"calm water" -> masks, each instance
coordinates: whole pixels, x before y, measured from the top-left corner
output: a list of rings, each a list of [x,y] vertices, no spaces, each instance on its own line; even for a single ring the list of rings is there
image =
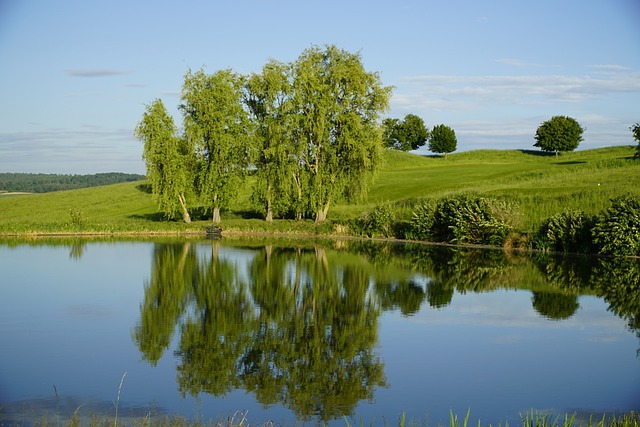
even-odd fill
[[[114,414],[114,403],[124,374],[119,404],[120,416],[168,413],[210,419],[246,410],[249,422],[324,422],[344,426],[343,415],[382,425],[382,420],[393,422],[405,411],[409,419],[447,424],[450,409],[462,417],[470,407],[472,420],[493,423],[518,420],[519,413],[531,410],[590,413],[640,410],[640,268],[639,261],[520,255],[505,256],[500,252],[383,243],[237,240],[111,242],[62,240],[0,243],[0,420],[24,420],[40,411]]]

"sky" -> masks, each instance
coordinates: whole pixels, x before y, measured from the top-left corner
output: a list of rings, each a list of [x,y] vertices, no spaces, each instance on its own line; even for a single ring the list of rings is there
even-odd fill
[[[87,174],[105,172],[145,173],[141,143],[132,134],[149,103],[160,97],[179,127],[183,121],[178,108],[184,75],[190,69],[211,73],[228,67],[241,74],[258,73],[269,58],[292,63],[307,47],[331,45],[360,55],[367,71],[380,73],[383,84],[394,87],[390,108],[382,117],[402,118],[409,113],[420,116],[428,128],[441,123],[454,128],[458,140],[457,151],[484,149],[533,149],[536,127],[557,114],[574,117],[585,129],[579,149],[636,144],[628,127],[640,121],[640,0],[397,0],[393,1],[327,0],[321,2],[278,0],[133,0],[0,0],[0,172]],[[418,153],[429,154],[424,146]]]

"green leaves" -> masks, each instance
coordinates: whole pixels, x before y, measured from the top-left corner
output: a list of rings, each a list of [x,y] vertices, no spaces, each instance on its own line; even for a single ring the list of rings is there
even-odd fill
[[[628,128],[632,131],[634,139],[635,139],[638,144],[636,148],[636,153],[634,157],[637,159],[640,158],[640,122],[639,122]]]
[[[407,114],[403,120],[388,118],[383,121],[384,146],[403,151],[408,151],[417,149],[425,144],[429,136],[429,132],[421,118],[412,114]]]
[[[544,245],[548,245],[548,249],[555,251],[570,252],[591,253],[592,241],[591,230],[596,220],[581,211],[566,211],[548,218],[544,225],[540,229],[540,238]]]
[[[593,239],[602,254],[633,256],[640,255],[640,197],[631,195],[623,195],[612,200],[612,205],[600,215],[596,224],[593,230]]]
[[[571,151],[575,150],[583,139],[582,135],[585,129],[573,118],[565,116],[554,116],[549,120],[541,124],[538,128],[535,136],[536,142],[533,146],[539,147],[544,151],[555,151],[557,156],[558,151]]]
[[[271,60],[264,66],[261,74],[242,76],[229,69],[220,70],[208,75],[202,70],[194,72],[188,70],[184,79],[180,108],[183,115],[184,138],[177,138],[175,125],[160,100],[151,104],[136,131],[136,135],[145,142],[145,157],[152,180],[154,192],[169,217],[181,206],[186,217],[186,195],[188,188],[196,189],[192,193],[212,206],[214,223],[220,221],[220,211],[234,198],[250,169],[256,170],[256,186],[251,200],[264,210],[266,220],[295,211],[297,219],[314,214],[317,222],[323,221],[331,204],[343,199],[350,200],[364,196],[380,161],[382,145],[379,115],[389,107],[391,87],[384,87],[378,74],[365,71],[359,54],[353,54],[331,45],[324,48],[314,47],[305,50],[291,65]]]
[[[454,130],[446,125],[441,124],[434,126],[429,136],[429,146],[428,144],[429,151],[436,153],[445,154],[450,153],[455,151],[457,147],[457,139]]]
[[[160,99],[156,100],[148,105],[142,119],[135,128],[135,136],[144,143],[143,157],[146,163],[147,177],[151,184],[153,195],[159,207],[170,218],[174,217],[178,211],[182,211],[184,221],[189,223],[190,219],[187,209],[186,196],[193,194],[194,153],[186,140],[177,136],[177,131],[173,120]]]

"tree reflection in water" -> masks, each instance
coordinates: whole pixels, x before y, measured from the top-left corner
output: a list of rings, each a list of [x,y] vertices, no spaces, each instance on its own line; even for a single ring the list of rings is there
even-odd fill
[[[357,241],[347,242],[280,244],[273,242],[258,246],[249,242],[231,242],[250,255],[246,265],[231,257],[220,255],[220,241],[212,241],[210,246],[189,242],[156,245],[149,282],[145,286],[139,324],[133,329],[133,338],[147,361],[155,365],[168,347],[176,330],[180,333],[176,352],[178,387],[183,395],[205,393],[221,396],[238,389],[249,391],[264,405],[279,404],[290,408],[300,420],[316,419],[326,421],[351,414],[360,401],[373,399],[376,388],[386,386],[383,362],[374,351],[378,333],[378,318],[382,311],[399,310],[405,317],[417,313],[426,301],[430,307],[441,308],[450,304],[455,293],[486,292],[498,289],[519,289],[532,291],[532,305],[538,313],[550,319],[559,320],[570,318],[579,306],[578,295],[599,295],[609,303],[611,311],[626,320],[630,329],[640,336],[640,266],[638,260],[540,255],[506,255],[502,251]]]

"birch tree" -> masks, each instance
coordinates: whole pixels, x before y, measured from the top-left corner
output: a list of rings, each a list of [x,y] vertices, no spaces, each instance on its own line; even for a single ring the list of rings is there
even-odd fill
[[[292,124],[292,106],[291,102],[292,88],[290,65],[271,60],[263,68],[261,74],[252,74],[247,82],[247,91],[245,97],[245,102],[255,121],[256,145],[256,155],[254,163],[256,167],[256,178],[252,198],[264,213],[266,222],[272,222],[274,214],[282,214],[290,207],[295,169],[291,150]]]
[[[185,223],[190,223],[191,219],[187,207],[187,196],[193,195],[192,167],[194,162],[193,149],[189,145],[186,140],[177,136],[177,131],[173,119],[168,113],[163,103],[159,98],[148,105],[142,119],[137,125],[134,132],[136,137],[144,143],[143,156],[146,166],[147,178],[151,184],[153,196],[159,207],[170,219],[180,212]]]
[[[202,70],[194,73],[190,70],[186,73],[182,91],[182,103],[180,107],[184,115],[185,136],[194,144],[198,161],[197,184],[201,197],[210,203],[213,223],[220,223],[220,208],[225,208],[236,195],[246,176],[249,163],[250,147],[250,134],[248,112],[244,109],[242,101],[243,77],[233,72],[229,68],[208,75]]]
[[[298,117],[295,140],[297,163],[306,173],[308,208],[315,213],[315,222],[325,221],[330,205],[343,197],[349,200],[365,194],[369,180],[379,163],[382,146],[382,137],[378,121],[381,113],[388,109],[392,87],[383,87],[379,74],[365,71],[360,54],[353,54],[333,46],[323,48],[315,47],[304,50],[294,65],[294,95],[293,99]]]

